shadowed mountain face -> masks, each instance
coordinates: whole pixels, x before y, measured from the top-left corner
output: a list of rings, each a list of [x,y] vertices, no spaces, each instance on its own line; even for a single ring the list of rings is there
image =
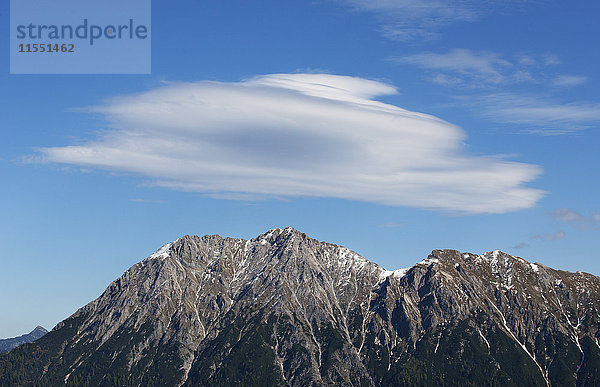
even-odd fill
[[[600,385],[600,278],[588,274],[559,271],[496,251],[477,256],[452,250],[435,250],[428,258],[409,269],[387,271],[346,248],[314,240],[291,228],[272,230],[250,241],[216,236],[185,236],[165,246],[112,282],[102,295],[59,324],[42,339],[0,356],[0,384],[135,385],[432,385]]]
[[[29,343],[34,341],[40,338],[49,332],[45,328],[38,326],[29,333],[18,337],[5,339],[0,339],[0,353],[8,352],[20,345],[25,343]]]

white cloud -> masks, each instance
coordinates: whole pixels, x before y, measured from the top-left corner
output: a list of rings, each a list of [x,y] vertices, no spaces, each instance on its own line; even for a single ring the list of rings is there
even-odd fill
[[[542,55],[536,56],[528,54],[521,54],[517,56],[517,60],[520,65],[527,66],[533,66],[537,65],[546,66],[553,66],[558,65],[562,63],[561,59],[555,54],[547,53]]]
[[[581,85],[587,82],[587,77],[579,76],[566,75],[563,75],[556,77],[553,82],[555,86],[576,86]]]
[[[543,195],[542,191],[523,186],[540,175],[541,169],[532,165],[464,154],[462,144],[466,136],[461,129],[435,117],[376,101],[374,97],[396,93],[395,88],[385,83],[353,77],[319,74],[274,74],[232,83],[216,82],[176,83],[140,94],[115,98],[88,110],[103,115],[114,128],[98,138],[79,145],[40,149],[44,161],[135,173],[151,179],[154,184],[175,189],[200,192],[214,196],[249,197],[281,196],[330,197],[371,202],[395,206],[407,206],[467,213],[500,213],[532,207]]]
[[[498,53],[473,51],[466,49],[454,49],[444,53],[425,52],[391,59],[399,63],[411,64],[426,70],[430,81],[445,87],[459,88],[470,91],[471,96],[458,97],[467,105],[474,107],[486,117],[499,122],[516,124],[522,127],[521,132],[548,135],[556,135],[572,133],[589,127],[600,122],[600,104],[582,101],[569,103],[549,100],[548,93],[531,93],[526,95],[515,85],[528,84],[532,86],[557,86],[566,87],[580,85],[588,81],[584,76],[560,75],[549,75],[545,67],[558,61],[556,56],[549,55],[541,56],[519,55],[514,63],[504,59]],[[512,93],[504,90],[520,90]]]
[[[392,58],[394,62],[415,65],[433,74],[429,79],[433,82],[444,86],[478,88],[503,87],[510,85],[527,83],[535,85],[551,85],[564,87],[581,85],[587,82],[587,78],[583,76],[565,75],[555,75],[548,71],[548,56],[530,55],[520,54],[512,61],[503,58],[501,54],[487,51],[475,51],[467,49],[453,49],[444,53],[425,52]],[[555,60],[559,59],[555,56],[550,56]]]
[[[533,96],[524,96],[508,93],[498,93],[485,96],[478,96],[473,103],[475,107],[481,110],[484,115],[497,121],[518,124],[523,128],[521,132],[547,135],[556,135],[570,133],[590,127],[600,121],[600,104],[586,102],[564,103],[549,101]]]
[[[502,73],[506,67],[513,67],[511,63],[501,58],[499,54],[488,52],[476,52],[466,49],[455,49],[442,54],[427,52],[396,58],[400,62],[412,64],[427,69],[446,71],[458,75],[459,79],[469,80],[479,82],[499,83],[505,81],[505,77]],[[437,79],[442,76],[444,82],[448,76],[443,74],[436,74]]]

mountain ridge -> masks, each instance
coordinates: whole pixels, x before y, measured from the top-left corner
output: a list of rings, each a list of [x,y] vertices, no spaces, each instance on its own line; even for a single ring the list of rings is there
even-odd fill
[[[450,250],[435,250],[425,259],[410,268],[389,271],[342,246],[315,240],[292,228],[272,229],[250,240],[209,235],[201,237],[187,235],[165,245],[112,282],[102,295],[56,326],[48,336],[9,357],[0,357],[0,380],[16,380],[21,383],[60,382],[69,385],[92,385],[105,382],[155,385],[242,384],[293,385],[318,385],[341,384],[356,385],[485,383],[546,385],[591,384],[599,382],[600,358],[600,279],[590,274],[559,271],[496,250],[480,255]],[[21,376],[10,372],[9,365],[24,365],[22,358],[36,352],[41,373],[24,371]]]
[[[36,340],[40,338],[48,332],[46,329],[38,325],[30,332],[17,337],[2,339],[0,339],[0,353],[8,352],[22,344],[31,342]]]

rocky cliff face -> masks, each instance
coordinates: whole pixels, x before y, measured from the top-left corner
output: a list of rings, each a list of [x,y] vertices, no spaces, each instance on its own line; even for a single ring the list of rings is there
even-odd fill
[[[379,385],[416,384],[589,385],[600,384],[600,278],[588,274],[559,271],[496,251],[480,255],[437,249],[426,259],[407,270],[387,271],[346,248],[314,240],[291,228],[272,230],[250,241],[214,236],[185,236],[165,246],[114,281],[101,296],[58,325],[42,339],[0,357],[0,381],[22,384],[116,385]]]
[[[40,338],[48,332],[44,327],[38,326],[29,333],[15,338],[0,339],[0,353],[8,352],[20,345],[25,343],[29,343],[34,341]]]

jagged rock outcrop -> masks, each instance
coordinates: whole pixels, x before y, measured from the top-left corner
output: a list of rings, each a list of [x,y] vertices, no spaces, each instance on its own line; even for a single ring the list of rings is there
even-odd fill
[[[216,236],[186,236],[166,245],[113,281],[102,295],[59,324],[42,339],[0,357],[0,379],[2,383],[57,385],[336,385],[481,385],[592,385],[600,383],[600,278],[588,274],[559,271],[496,251],[479,255],[436,249],[428,258],[409,269],[387,271],[346,248],[314,240],[292,228],[272,230],[250,241]]]

